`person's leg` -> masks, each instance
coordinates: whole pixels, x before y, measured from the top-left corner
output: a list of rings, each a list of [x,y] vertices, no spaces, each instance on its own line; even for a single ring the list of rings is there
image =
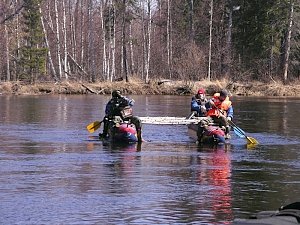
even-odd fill
[[[228,139],[230,138],[230,133],[229,135],[230,130],[230,126],[226,117],[225,116],[222,116],[218,117],[213,117],[213,119],[214,123],[218,124],[222,129],[226,129],[224,130],[225,134],[225,138]]]
[[[100,132],[99,137],[105,138],[107,136],[108,132],[109,124],[108,117],[104,117],[103,122],[103,133],[101,133]]]
[[[220,119],[220,121],[223,127],[224,125],[225,129],[225,139],[229,139],[230,137],[230,133],[229,135],[230,129],[231,129],[227,119],[225,116],[221,116]]]
[[[204,126],[206,125],[201,124],[200,126],[198,123],[197,136],[198,142],[201,143],[203,142],[203,136],[205,131]]]
[[[140,117],[134,116],[131,117],[131,122],[135,125],[137,132],[137,136],[138,142],[142,142],[142,123],[140,119],[138,118]]]

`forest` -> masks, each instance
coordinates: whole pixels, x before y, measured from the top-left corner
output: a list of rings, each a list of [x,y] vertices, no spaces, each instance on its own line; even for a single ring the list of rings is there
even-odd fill
[[[31,84],[37,83],[70,81],[91,83],[122,80],[129,82],[134,79],[139,79],[146,83],[153,79],[163,79],[189,81],[227,79],[233,81],[245,82],[258,81],[263,82],[280,81],[284,84],[298,81],[300,74],[300,2],[296,0],[1,0],[0,5],[0,75],[0,82],[11,82],[18,81]]]

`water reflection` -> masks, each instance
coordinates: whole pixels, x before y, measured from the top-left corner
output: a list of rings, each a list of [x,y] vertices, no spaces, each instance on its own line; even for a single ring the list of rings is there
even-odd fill
[[[103,170],[107,171],[103,175],[102,182],[97,186],[101,186],[102,193],[109,193],[115,196],[125,196],[130,195],[138,196],[140,206],[147,205],[156,202],[152,209],[148,209],[147,214],[153,219],[149,220],[143,220],[144,223],[152,223],[154,218],[158,221],[168,221],[168,223],[179,221],[183,223],[188,223],[194,221],[201,221],[209,224],[213,221],[220,221],[213,224],[228,224],[233,218],[232,206],[231,183],[231,145],[211,146],[198,146],[192,142],[188,143],[164,144],[153,142],[139,144],[121,145],[99,141],[96,136],[91,136],[87,144],[89,151],[98,151],[101,149],[101,157],[103,161]],[[145,213],[143,209],[136,209],[135,212],[142,215]],[[114,180],[110,180],[111,176]]]
[[[212,200],[211,198],[212,209],[214,213],[215,217],[217,221],[223,221],[223,224],[229,224],[233,217],[232,207],[231,170],[231,144],[225,145],[219,145],[208,147],[199,147],[198,151],[202,152],[207,151],[211,152],[210,157],[199,159],[199,165],[198,180],[201,185],[207,184],[212,186],[211,194]]]

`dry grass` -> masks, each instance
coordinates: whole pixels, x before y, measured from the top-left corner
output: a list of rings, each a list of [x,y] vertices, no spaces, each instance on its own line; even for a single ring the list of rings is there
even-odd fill
[[[27,84],[23,84],[19,82],[4,82],[0,83],[0,94],[13,94],[22,95],[27,94],[31,95],[42,94],[111,94],[112,90],[119,89],[124,94],[131,94],[146,95],[150,94],[159,95],[190,95],[195,93],[200,88],[206,89],[208,96],[222,89],[228,89],[232,95],[255,96],[300,96],[300,82],[294,83],[295,84],[284,85],[280,82],[268,84],[258,82],[246,83],[230,82],[226,80],[209,81],[205,80],[199,81],[190,81],[152,80],[147,84],[141,80],[132,78],[129,83],[123,81],[115,82],[83,83],[68,82],[56,83],[40,83],[32,85]]]

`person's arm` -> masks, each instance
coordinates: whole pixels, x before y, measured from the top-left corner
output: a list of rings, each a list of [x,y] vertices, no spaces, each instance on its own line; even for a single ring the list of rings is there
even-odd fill
[[[208,110],[212,108],[211,101],[212,103],[212,100],[208,100],[205,104],[206,111],[207,110]]]
[[[198,103],[195,98],[192,98],[191,105],[191,111],[197,111],[195,112],[200,113],[200,107]]]
[[[227,119],[228,117],[231,118],[230,120],[234,119],[233,118],[234,111],[232,106],[231,105],[227,111]]]
[[[110,115],[111,114],[112,106],[111,101],[110,101],[106,104],[105,113],[106,115]]]
[[[132,99],[127,98],[128,104],[129,106],[133,106],[135,101]]]
[[[130,106],[133,106],[135,101],[132,99],[130,99],[124,96],[121,96],[121,100],[120,105],[123,107],[128,106],[132,107]]]

